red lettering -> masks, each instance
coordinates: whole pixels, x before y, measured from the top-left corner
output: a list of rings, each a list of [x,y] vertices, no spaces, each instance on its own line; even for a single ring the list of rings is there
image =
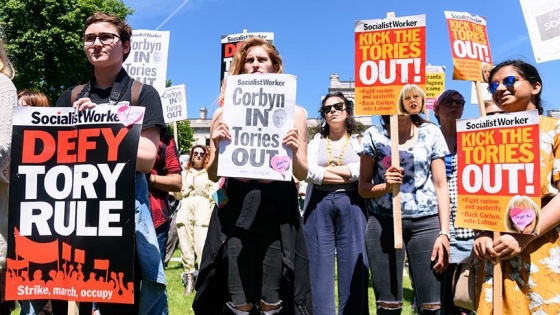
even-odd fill
[[[94,137],[98,137],[100,133],[100,129],[81,129],[78,135],[78,157],[77,162],[86,162],[86,156],[88,150],[95,150],[97,142],[93,141],[89,141],[89,138]]]
[[[72,163],[76,162],[76,146],[77,144],[75,140],[77,138],[78,130],[67,130],[63,131],[59,131],[58,134],[57,160],[58,163]]]
[[[108,155],[107,157],[108,161],[116,161],[118,156],[118,148],[120,144],[128,132],[128,128],[121,128],[116,135],[113,134],[112,129],[108,128],[102,128],[101,131],[106,140],[108,148]]]
[[[55,152],[56,144],[55,140],[52,135],[47,132],[39,130],[24,130],[23,135],[22,163],[26,164],[43,163],[49,160],[53,156]]]

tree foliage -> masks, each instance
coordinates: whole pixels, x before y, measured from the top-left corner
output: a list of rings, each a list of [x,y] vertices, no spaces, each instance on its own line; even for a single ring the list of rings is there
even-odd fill
[[[189,120],[185,120],[177,122],[178,138],[178,143],[177,143],[179,154],[187,154],[191,147],[194,142],[194,129],[191,128]],[[172,132],[173,128],[170,128],[170,132]]]
[[[64,90],[77,84],[88,82],[92,74],[92,70],[84,53],[82,39],[83,28],[86,18],[95,12],[100,11],[114,14],[124,19],[134,11],[118,0],[4,0],[0,8],[0,23],[4,27],[7,38],[6,50],[16,70],[14,83],[19,90],[31,88],[44,93],[49,97],[51,104],[56,102],[59,96]]]

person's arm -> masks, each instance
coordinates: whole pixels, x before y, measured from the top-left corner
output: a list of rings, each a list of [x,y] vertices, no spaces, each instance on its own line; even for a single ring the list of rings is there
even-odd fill
[[[154,174],[150,174],[149,179],[149,183],[152,187],[161,191],[170,192],[177,192],[181,191],[182,185],[182,179],[180,173],[174,173],[170,174],[160,175]]]
[[[231,135],[228,126],[222,120],[223,108],[218,108],[215,112],[213,116],[211,121],[210,134],[211,139],[210,144],[210,154],[208,166],[207,170],[209,179],[216,182],[220,179],[217,174],[218,162],[218,156],[219,144],[220,140],[225,139],[231,140]]]
[[[136,171],[143,173],[148,173],[152,170],[157,154],[157,149],[159,144],[161,128],[157,127],[151,127],[153,128],[148,128],[141,131],[138,147],[136,166]]]
[[[403,176],[402,173],[404,168],[391,167],[386,170],[385,177],[385,183],[374,184],[373,182],[375,162],[373,158],[363,153],[360,157],[360,171],[358,189],[359,193],[362,198],[376,198],[388,193],[392,193],[393,187],[395,185],[401,185]]]
[[[307,157],[307,112],[301,107],[296,105],[295,117],[294,115],[295,123],[295,128],[289,131],[283,140],[283,144],[291,146],[294,153],[292,164],[294,176],[299,180],[305,180],[308,174]]]
[[[436,240],[434,244],[432,253],[431,260],[436,262],[433,268],[436,272],[440,273],[443,272],[449,263],[449,226],[450,204],[445,165],[443,158],[438,158],[431,161],[431,169],[437,201],[438,213],[440,224],[440,228],[443,233],[447,233],[447,235],[441,234]]]

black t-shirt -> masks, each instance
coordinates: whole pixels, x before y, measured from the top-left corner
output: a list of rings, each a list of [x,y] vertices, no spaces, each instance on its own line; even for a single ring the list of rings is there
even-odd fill
[[[145,107],[144,119],[142,129],[146,129],[156,127],[165,128],[161,100],[159,94],[155,88],[144,83],[136,105]],[[110,95],[113,88],[102,89],[91,87],[89,96],[92,102],[101,105],[109,105]],[[131,99],[132,87],[134,80],[128,76],[128,75],[123,68],[117,77],[117,81],[123,80],[125,76],[129,78],[127,85],[117,102],[126,102],[131,103]],[[72,107],[71,98],[72,88],[68,89],[57,99],[56,107]],[[84,97],[86,93],[85,89],[78,93],[77,99]]]

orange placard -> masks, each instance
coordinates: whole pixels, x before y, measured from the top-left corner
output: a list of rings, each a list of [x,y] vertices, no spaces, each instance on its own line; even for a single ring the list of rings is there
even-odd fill
[[[486,25],[486,18],[465,12],[457,12],[445,11],[445,16],[447,21],[454,67],[453,74],[453,80],[460,80],[483,81],[482,74],[482,69],[492,64],[492,61]]]
[[[424,90],[425,80],[425,15],[402,17],[389,17],[384,19],[356,21],[355,26],[355,110],[357,115],[382,115],[398,113],[397,100],[402,86],[409,84],[417,84]]]
[[[537,110],[525,112],[488,116],[475,119],[457,120],[458,180],[458,207],[455,226],[500,232],[509,232],[531,234],[539,231],[540,206],[539,126]]]

